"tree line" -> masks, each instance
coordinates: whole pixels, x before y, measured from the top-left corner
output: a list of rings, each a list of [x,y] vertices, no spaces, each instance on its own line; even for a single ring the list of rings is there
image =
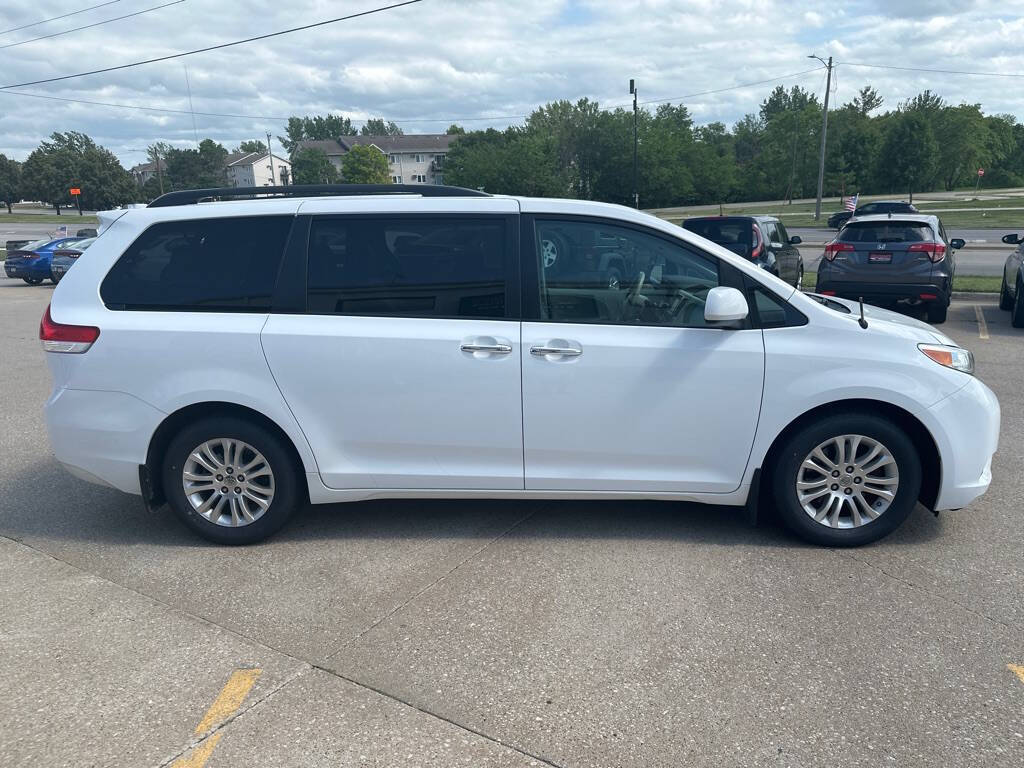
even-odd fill
[[[664,104],[637,112],[638,193],[643,208],[807,197],[816,194],[822,107],[816,96],[800,87],[777,87],[750,113],[730,127],[720,122],[697,125],[685,105]],[[912,195],[915,191],[969,187],[976,183],[978,168],[985,168],[985,187],[1024,186],[1024,127],[1010,114],[985,115],[979,104],[952,105],[928,90],[886,111],[877,91],[869,86],[829,113],[824,195],[873,194]],[[594,100],[556,101],[537,108],[524,122],[504,129],[470,130],[452,124],[446,132],[458,135],[446,158],[445,183],[500,193],[577,198],[631,204],[633,192],[633,111],[625,108],[603,109]],[[156,142],[148,148],[149,161],[160,163],[161,173],[140,189],[113,154],[80,132],[53,133],[21,164],[0,155],[0,201],[8,205],[20,199],[40,200],[55,207],[72,202],[68,189],[81,187],[83,208],[97,209],[152,199],[164,191],[225,185],[226,146],[206,138],[194,150]],[[389,183],[387,157],[374,149],[358,145],[345,155],[340,173],[323,151],[302,146],[303,142],[357,135],[402,135],[402,129],[394,122],[371,118],[357,130],[349,118],[332,114],[290,117],[279,140],[292,160],[291,183]],[[234,151],[266,152],[263,141],[246,141]]]

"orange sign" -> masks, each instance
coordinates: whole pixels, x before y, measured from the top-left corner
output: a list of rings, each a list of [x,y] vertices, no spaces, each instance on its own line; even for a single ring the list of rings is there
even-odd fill
[[[80,188],[70,188],[70,194],[74,196],[75,195],[79,195],[82,193],[81,192]]]

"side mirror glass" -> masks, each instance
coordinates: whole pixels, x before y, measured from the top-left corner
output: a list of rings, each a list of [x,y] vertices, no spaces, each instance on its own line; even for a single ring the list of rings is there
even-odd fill
[[[789,244],[794,245],[798,245],[802,243],[802,237],[794,235],[789,238]]]
[[[1002,242],[1007,244],[1014,245],[1018,244],[1022,241],[1018,234],[1007,234],[1002,237]]]
[[[964,239],[958,238],[952,238],[949,242],[951,249],[958,250],[964,248],[966,243]]]
[[[746,299],[742,292],[735,288],[729,287],[715,287],[710,290],[707,296],[704,313],[705,321],[710,325],[720,327],[737,327],[749,316],[749,307]]]

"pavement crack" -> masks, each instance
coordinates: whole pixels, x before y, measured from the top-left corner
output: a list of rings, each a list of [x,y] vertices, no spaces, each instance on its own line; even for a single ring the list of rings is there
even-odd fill
[[[287,686],[304,675],[308,675],[315,667],[308,665],[291,674],[257,698],[249,700],[235,712],[212,728],[191,738],[187,745],[171,756],[158,763],[156,768],[165,768],[204,742],[236,720],[259,706]]]
[[[511,750],[521,755],[551,768],[565,768],[561,765],[514,744],[504,741],[498,737],[420,706],[395,694],[367,683],[314,663],[313,668],[365,690],[370,691],[425,715],[438,720],[504,748]]]
[[[537,514],[538,510],[534,509],[517,520],[504,530],[464,557],[450,569],[441,574],[434,580],[417,591],[391,610],[342,643],[337,649],[326,656],[325,661],[329,661],[339,654],[346,648],[395,615],[454,573],[465,564],[474,559],[494,544],[505,537],[515,529]]]
[[[876,564],[847,550],[832,550],[834,554],[847,558],[864,565],[901,584],[924,593],[943,602],[954,605],[971,614],[987,621],[1015,632],[1020,631],[1020,628],[1009,622],[991,616],[967,605],[945,594],[933,590],[895,574]]]

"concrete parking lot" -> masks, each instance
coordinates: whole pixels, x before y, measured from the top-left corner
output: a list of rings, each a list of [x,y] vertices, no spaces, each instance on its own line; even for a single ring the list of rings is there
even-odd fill
[[[955,302],[944,330],[976,353],[979,374],[1001,397],[1004,421],[991,491],[968,509],[935,517],[920,507],[896,534],[873,546],[843,551],[804,546],[770,520],[750,528],[735,510],[664,503],[373,502],[308,509],[271,542],[247,548],[222,548],[197,540],[163,510],[147,512],[138,499],[79,481],[59,469],[47,443],[41,410],[50,386],[36,330],[52,288],[0,279],[0,746],[3,766],[764,766],[1020,766],[1024,761],[1024,547],[1021,542],[1024,444],[1024,337],[989,298]]]

